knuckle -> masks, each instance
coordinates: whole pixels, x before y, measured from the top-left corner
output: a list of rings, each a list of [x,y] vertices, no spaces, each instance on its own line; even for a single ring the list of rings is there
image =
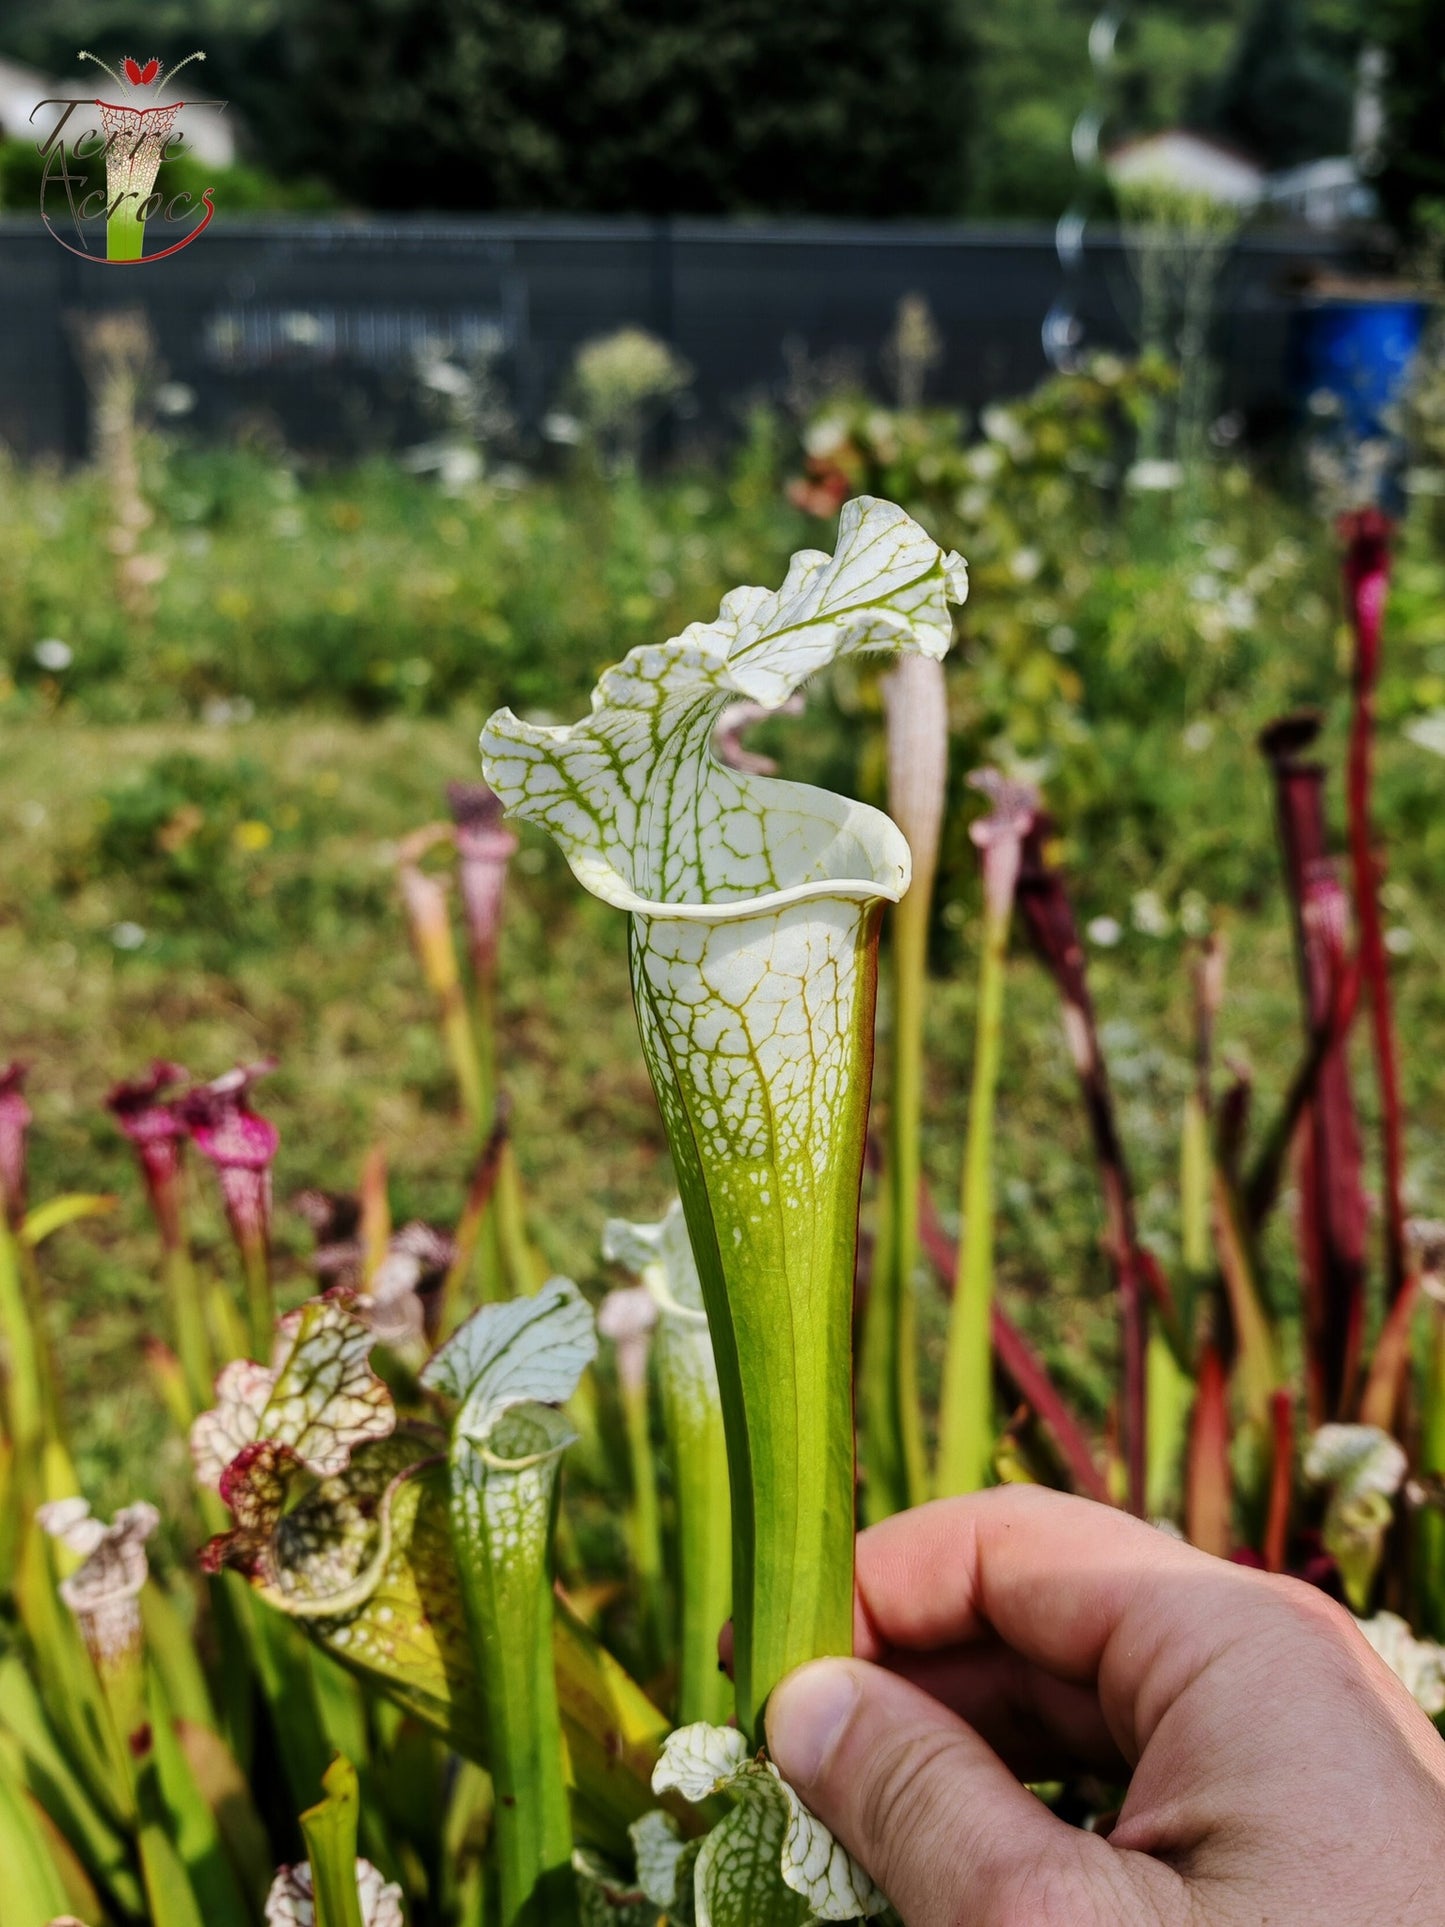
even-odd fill
[[[1267,1582],[1278,1606],[1282,1608],[1299,1634],[1316,1640],[1326,1649],[1353,1652],[1356,1637],[1353,1618],[1345,1607],[1309,1583],[1286,1576],[1274,1576]]]

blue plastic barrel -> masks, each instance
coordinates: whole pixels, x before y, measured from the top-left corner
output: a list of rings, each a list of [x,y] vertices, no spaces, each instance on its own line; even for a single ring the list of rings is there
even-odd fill
[[[1328,297],[1306,302],[1295,314],[1295,386],[1303,402],[1323,392],[1338,401],[1343,426],[1359,441],[1391,434],[1390,410],[1403,397],[1430,312],[1429,303],[1415,299]]]

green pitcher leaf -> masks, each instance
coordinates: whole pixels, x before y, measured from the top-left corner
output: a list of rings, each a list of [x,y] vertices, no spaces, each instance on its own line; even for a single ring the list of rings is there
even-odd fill
[[[871,1070],[878,914],[909,885],[908,844],[888,817],[839,795],[726,767],[711,752],[720,714],[739,697],[775,709],[817,670],[857,652],[912,651],[940,659],[951,644],[949,602],[965,596],[965,571],[897,506],[863,497],[843,507],[835,555],[797,554],[780,589],[742,588],[726,596],[718,616],[662,644],[637,649],[598,681],[589,716],[571,727],[529,725],[500,710],[482,733],[484,772],[511,812],[549,829],[584,887],[632,914],[632,979],[642,1042],[675,1163],[715,1346],[731,1469],[737,1698],[740,1721],[750,1731],[772,1684],[795,1664],[851,1643],[854,1491],[851,1326],[858,1201]]]
[[[206,1927],[248,1927],[253,1917],[224,1844],[216,1816],[197,1781],[173,1725],[169,1707],[153,1684],[149,1699],[156,1777],[164,1826],[183,1868]]]
[[[604,1258],[638,1275],[652,1295],[662,1316],[684,1313],[707,1329],[701,1283],[680,1200],[674,1200],[658,1222],[633,1222],[620,1219],[606,1220],[601,1244]]]
[[[313,1639],[355,1675],[425,1722],[462,1755],[485,1765],[488,1744],[450,1531],[448,1467],[434,1450],[438,1435],[406,1425],[390,1437],[359,1446],[346,1472],[314,1486],[277,1525],[272,1541],[250,1559],[249,1578],[271,1604],[299,1619]],[[631,1677],[559,1601],[554,1607],[554,1662],[578,1826],[616,1847],[625,1841],[626,1826],[650,1805],[650,1778],[668,1722]]]
[[[220,1490],[224,1473],[247,1447],[263,1442],[286,1449],[303,1468],[320,1478],[342,1471],[356,1445],[391,1433],[396,1422],[390,1392],[368,1363],[374,1335],[352,1311],[344,1293],[311,1301],[278,1320],[272,1362],[268,1368],[243,1359],[225,1366],[217,1381],[217,1407],[197,1418],[190,1439],[196,1474],[202,1484]]]
[[[535,1295],[488,1307],[467,1321],[431,1361],[422,1376],[423,1384],[463,1403],[456,1423],[473,1443],[482,1447],[508,1410],[524,1404],[559,1405],[569,1398],[597,1349],[592,1311],[569,1280],[553,1279]]]
[[[560,1455],[575,1436],[556,1404],[571,1396],[597,1349],[592,1314],[572,1281],[555,1277],[532,1297],[482,1307],[433,1358],[422,1375],[423,1383],[458,1400],[449,1449],[451,1533],[496,1790],[495,1830],[503,1927],[569,1927],[579,1916],[553,1640],[551,1545]]]
[[[18,1742],[21,1756],[20,1777],[24,1786],[50,1816],[92,1876],[127,1913],[139,1913],[144,1905],[124,1835],[96,1804],[63,1749],[33,1681],[18,1656],[9,1655],[0,1661],[0,1727]]]
[[[191,1612],[182,1609],[183,1591],[170,1592],[153,1578],[139,1598],[148,1658],[158,1674],[174,1717],[213,1731],[221,1730],[204,1669],[196,1645],[196,1630]]]
[[[76,1618],[62,1603],[57,1590],[55,1543],[34,1526],[24,1534],[15,1582],[15,1597],[26,1632],[46,1716],[69,1762],[74,1765],[89,1795],[110,1823],[125,1829],[133,1818],[133,1805],[122,1760],[109,1727],[102,1687],[87,1653]]]
[[[1328,1492],[1322,1535],[1324,1546],[1338,1565],[1349,1605],[1360,1615],[1366,1610],[1383,1554],[1386,1535],[1394,1518],[1393,1500],[1405,1478],[1409,1463],[1402,1447],[1389,1433],[1376,1426],[1333,1423],[1318,1428],[1309,1441],[1303,1464],[1305,1479]]]
[[[658,1319],[653,1351],[676,1505],[679,1674],[678,1716],[681,1723],[703,1720],[722,1725],[732,1713],[732,1683],[716,1664],[716,1634],[730,1616],[732,1587],[730,1493],[720,1385],[699,1275],[680,1199],[673,1201],[663,1219],[653,1224],[608,1220],[602,1240],[604,1257],[638,1274],[656,1306]]]
[[[697,1857],[694,1881],[698,1927],[733,1927],[733,1923],[847,1921],[881,1915],[889,1904],[871,1880],[823,1824],[805,1808],[768,1759],[752,1752],[740,1731],[697,1723],[671,1734],[653,1778],[657,1792],[674,1790],[694,1804],[728,1793],[738,1804],[708,1835]]]
[[[213,1730],[178,1718],[174,1730],[195,1785],[213,1814],[221,1840],[253,1907],[261,1902],[271,1882],[271,1860],[265,1827],[256,1809],[249,1782],[224,1739]]]
[[[873,894],[880,834],[892,864],[888,894],[899,895],[907,884],[908,856],[902,837],[875,812],[829,793],[726,768],[711,755],[712,732],[726,705],[740,697],[776,709],[811,675],[848,654],[909,648],[941,658],[952,640],[948,603],[966,594],[962,560],[942,553],[921,528],[894,504],[861,498],[844,506],[835,556],[807,550],[795,556],[781,589],[741,588],[726,596],[716,620],[692,625],[671,642],[638,648],[598,682],[591,717],[571,727],[528,725],[505,709],[492,717],[482,736],[486,777],[511,812],[549,828],[584,887],[620,907],[641,912],[685,904],[706,919],[706,906],[804,890],[827,894],[838,880],[853,879],[859,894]]]
[[[139,1598],[148,1578],[146,1543],[160,1521],[155,1508],[143,1502],[121,1509],[108,1527],[92,1517],[86,1501],[75,1497],[39,1507],[36,1520],[78,1564],[59,1584],[60,1596],[75,1617],[104,1692],[111,1731],[122,1761],[127,1803],[134,1805],[135,1839],[148,1913],[155,1927],[203,1927],[204,1916],[192,1879],[188,1851],[196,1839],[190,1820],[203,1827],[210,1817],[192,1808],[183,1824],[177,1809],[169,1805],[157,1744],[171,1741],[168,1717],[159,1731],[145,1673],[143,1626]],[[217,1867],[208,1892],[219,1927],[242,1918],[234,1888],[227,1899],[227,1869]]]

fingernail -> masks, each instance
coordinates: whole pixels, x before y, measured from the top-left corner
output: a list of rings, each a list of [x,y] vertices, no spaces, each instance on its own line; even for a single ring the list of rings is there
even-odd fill
[[[783,1777],[799,1791],[819,1782],[859,1699],[860,1687],[855,1671],[844,1661],[823,1660],[807,1665],[785,1678],[774,1691],[767,1706],[766,1727],[770,1753]]]

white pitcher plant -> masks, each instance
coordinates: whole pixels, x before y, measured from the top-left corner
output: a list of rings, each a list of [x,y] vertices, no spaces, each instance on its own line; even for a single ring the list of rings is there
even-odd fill
[[[718,616],[663,644],[636,649],[597,684],[589,717],[572,726],[529,725],[503,709],[482,732],[484,774],[513,814],[546,827],[587,889],[631,914],[632,975],[642,1044],[669,1138],[715,1348],[731,1471],[736,1705],[744,1751],[761,1736],[761,1710],[775,1682],[806,1659],[852,1649],[854,1473],[851,1354],[858,1207],[872,1066],[877,937],[882,907],[908,890],[912,862],[905,837],[885,814],[839,795],[723,766],[712,752],[718,718],[739,699],[778,709],[805,680],[842,658],[863,653],[945,656],[953,636],[949,605],[966,595],[966,570],[895,505],[862,497],[843,508],[836,552],[797,554],[780,589],[740,588],[725,597]],[[699,1872],[699,1916],[704,1918],[707,1883]],[[690,1746],[710,1753],[697,1727]]]

